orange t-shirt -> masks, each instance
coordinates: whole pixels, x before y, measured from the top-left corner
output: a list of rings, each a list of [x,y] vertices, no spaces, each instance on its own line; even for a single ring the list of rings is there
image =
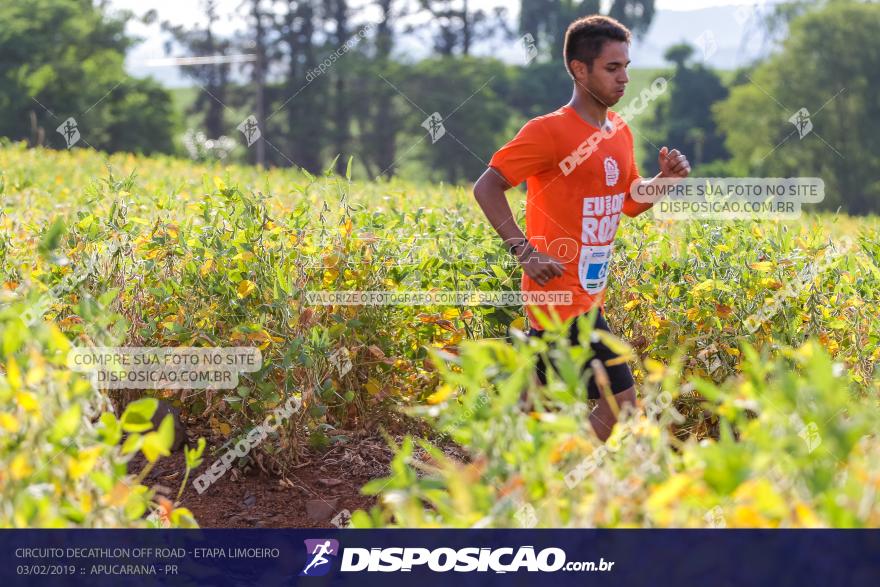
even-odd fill
[[[636,202],[629,193],[630,185],[640,177],[634,156],[632,135],[628,127],[616,113],[608,111],[606,129],[601,130],[588,123],[570,106],[564,106],[554,112],[529,120],[512,140],[495,153],[489,165],[499,171],[512,187],[527,181],[526,220],[526,235],[533,247],[562,261],[564,266],[564,274],[549,280],[543,287],[523,273],[522,290],[526,292],[568,291],[572,293],[572,304],[526,305],[530,326],[541,329],[534,312],[537,308],[548,315],[555,311],[562,321],[588,311],[597,305],[604,308],[604,297],[613,242],[622,213],[633,217],[652,206]]]

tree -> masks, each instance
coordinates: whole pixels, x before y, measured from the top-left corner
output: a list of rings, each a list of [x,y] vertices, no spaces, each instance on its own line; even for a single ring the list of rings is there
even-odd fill
[[[483,38],[500,28],[502,31],[506,28],[504,19],[507,12],[505,8],[499,7],[490,12],[483,9],[473,9],[469,0],[419,0],[420,8],[430,14],[432,18],[426,26],[437,27],[434,43],[435,52],[441,56],[470,55],[472,51],[475,40]]]
[[[600,13],[601,4],[600,0],[522,0],[521,5],[519,26],[521,34],[532,34],[538,48],[554,58],[561,58],[565,32],[569,24],[579,17]],[[654,0],[612,0],[607,15],[615,18],[630,29],[636,37],[641,37],[648,29],[654,17]]]
[[[798,176],[823,178],[826,188],[824,206],[833,208],[841,205],[851,213],[862,214],[880,211],[880,136],[880,42],[877,35],[880,25],[880,5],[845,2],[831,2],[826,6],[791,20],[789,38],[784,42],[781,51],[742,76],[745,83],[732,88],[729,98],[715,107],[717,121],[726,138],[726,145],[732,155],[732,165],[756,176]]]
[[[267,56],[267,22],[268,16],[265,11],[261,0],[248,0],[244,5],[250,4],[249,9],[249,15],[252,23],[253,39],[253,45],[256,57],[251,72],[251,79],[256,91],[255,98],[255,115],[260,127],[265,133],[266,117],[265,72],[268,63]],[[256,164],[264,166],[266,164],[265,145],[265,140],[258,140],[254,143]]]
[[[405,69],[392,59],[395,35],[393,22],[406,14],[405,3],[394,0],[375,0],[374,4],[379,10],[381,15],[372,40],[372,53],[361,70],[367,74],[360,76],[356,88],[355,101],[362,106],[354,110],[354,115],[358,121],[361,150],[360,158],[370,177],[382,175],[392,176],[396,173],[397,137],[403,125],[397,106],[400,98],[391,84],[398,85],[402,76],[398,73]]]
[[[8,0],[0,4],[0,93],[0,134],[17,140],[29,138],[32,144],[45,144],[62,148],[67,146],[65,139],[54,130],[70,117],[74,117],[83,145],[109,151],[122,150],[147,153],[172,150],[173,120],[170,95],[153,81],[134,79],[124,71],[124,53],[135,41],[125,34],[125,24],[134,16],[129,12],[110,13],[88,0]]]
[[[685,63],[689,61],[694,54],[695,48],[688,43],[679,43],[668,48],[664,55],[664,59],[674,64],[677,70],[681,70],[685,67]]]
[[[420,155],[426,166],[428,178],[456,182],[475,179],[485,169],[492,154],[507,136],[511,110],[501,97],[509,92],[511,73],[509,67],[496,60],[467,57],[455,58],[440,57],[424,60],[415,65],[407,77],[402,89],[419,108],[411,107],[408,123],[422,136]],[[429,136],[427,129],[419,127],[435,112],[439,115],[445,132]]]
[[[231,67],[229,63],[211,63],[202,65],[190,65],[181,68],[182,72],[197,83],[202,90],[190,109],[191,112],[204,113],[203,125],[209,138],[217,138],[228,133],[223,111],[227,108],[229,82]],[[172,35],[173,40],[191,56],[204,57],[227,54],[232,46],[231,40],[217,37],[214,28],[219,19],[217,8],[217,0],[204,0],[203,5],[208,24],[203,27],[186,28],[180,25],[173,25],[167,22],[163,23],[163,29]],[[171,50],[170,43],[166,49]]]
[[[332,101],[333,105],[332,130],[334,156],[336,156],[336,172],[341,175],[345,173],[349,152],[351,136],[351,123],[350,108],[346,77],[337,66],[331,73],[333,81],[333,93]],[[330,51],[338,51],[348,43],[351,33],[349,27],[350,13],[347,0],[324,0],[327,20],[333,23],[333,32],[330,37],[334,43]]]
[[[275,125],[275,117],[284,111],[286,127],[282,132],[286,138],[283,142],[284,157],[274,151],[270,153],[274,162],[281,165],[288,165],[287,157],[295,164],[313,173],[321,172],[323,161],[322,157],[326,141],[326,122],[328,114],[326,108],[326,86],[321,79],[311,77],[318,64],[315,38],[319,14],[318,0],[285,0],[283,12],[277,26],[286,61],[285,76],[266,122]]]
[[[685,42],[669,47],[663,57],[675,65],[674,71],[664,74],[668,80],[668,94],[657,101],[652,114],[647,120],[643,131],[650,142],[657,145],[668,144],[680,149],[686,153],[695,167],[725,158],[728,154],[712,114],[712,106],[727,96],[728,91],[717,74],[702,64],[690,62],[695,48]],[[642,165],[643,174],[657,172],[656,150],[648,149]]]

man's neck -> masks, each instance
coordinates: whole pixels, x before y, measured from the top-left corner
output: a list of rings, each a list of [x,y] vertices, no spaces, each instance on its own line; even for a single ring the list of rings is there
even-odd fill
[[[602,126],[606,120],[608,107],[592,95],[587,92],[578,92],[576,87],[568,105],[587,122],[598,128]]]

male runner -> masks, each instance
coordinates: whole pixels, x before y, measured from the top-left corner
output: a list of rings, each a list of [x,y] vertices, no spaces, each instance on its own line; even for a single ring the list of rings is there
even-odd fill
[[[595,328],[610,331],[604,317],[604,298],[608,267],[621,212],[632,218],[650,208],[653,204],[636,202],[629,193],[632,183],[640,178],[634,156],[632,135],[626,123],[608,108],[622,99],[628,79],[630,31],[613,18],[594,15],[575,20],[567,29],[564,46],[565,65],[575,84],[570,102],[554,112],[529,120],[516,136],[493,156],[488,168],[475,184],[474,195],[489,221],[523,267],[522,290],[527,292],[566,291],[572,294],[571,305],[526,305],[532,336],[543,335],[535,311],[568,320],[599,306]],[[611,361],[618,356],[602,343],[591,343],[596,358],[604,364],[616,406],[636,405],[633,375],[627,364]],[[601,391],[592,374],[588,383],[588,398],[600,400],[589,419],[600,440],[606,441],[617,419],[607,393]],[[691,170],[687,158],[677,150],[659,149],[659,178],[685,178]],[[514,219],[504,191],[527,181],[526,238]],[[572,344],[578,344],[577,320],[572,321],[570,333]],[[545,367],[542,360],[538,366],[539,379],[546,384]]]

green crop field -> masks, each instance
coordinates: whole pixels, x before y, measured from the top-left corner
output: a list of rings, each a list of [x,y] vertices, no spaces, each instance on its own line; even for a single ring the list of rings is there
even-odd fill
[[[389,469],[362,488],[377,499],[352,515],[353,526],[523,526],[533,519],[546,526],[844,526],[880,526],[880,413],[878,409],[880,342],[880,221],[809,212],[795,221],[657,221],[648,214],[621,224],[607,303],[609,320],[621,338],[607,341],[632,362],[644,410],[623,420],[606,446],[591,435],[579,368],[589,360],[586,349],[562,346],[554,352],[560,371],[542,388],[530,376],[546,342],[524,340],[522,307],[354,306],[309,304],[306,291],[395,290],[518,291],[520,271],[501,247],[466,186],[456,188],[398,181],[371,183],[276,169],[205,166],[174,158],[31,149],[13,143],[0,152],[0,527],[146,525],[153,510],[174,526],[198,524],[184,492],[218,455],[224,442],[236,441],[292,397],[300,407],[257,448],[285,471],[306,451],[358,452],[360,435],[383,433],[395,451]],[[68,366],[68,352],[75,347],[124,345],[150,347],[257,346],[263,355],[260,370],[241,375],[236,389],[178,392],[155,388],[125,407],[116,393],[96,391],[88,377]],[[147,480],[154,466],[169,457],[174,434],[167,419],[156,428],[151,420],[159,398],[177,407],[189,422],[200,422],[203,440],[188,447],[170,493],[159,495]],[[521,220],[523,195],[511,195]],[[351,365],[340,369],[340,352]]]

